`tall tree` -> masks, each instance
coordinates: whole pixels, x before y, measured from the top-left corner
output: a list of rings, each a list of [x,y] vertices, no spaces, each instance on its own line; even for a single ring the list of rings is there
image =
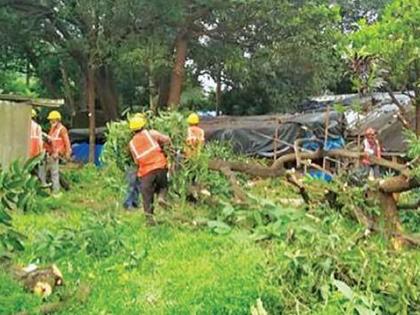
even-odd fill
[[[387,6],[381,19],[376,23],[369,25],[363,21],[361,24],[361,30],[353,35],[352,40],[355,47],[362,49],[378,57],[382,60],[382,66],[387,69],[387,75],[383,78],[389,83],[389,90],[398,90],[405,91],[411,98],[415,108],[416,126],[412,129],[415,129],[418,136],[420,136],[420,35],[420,0],[395,0],[388,6]]]

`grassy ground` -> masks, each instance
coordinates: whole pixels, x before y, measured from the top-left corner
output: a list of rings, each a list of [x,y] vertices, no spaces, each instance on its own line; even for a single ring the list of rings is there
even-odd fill
[[[69,173],[73,188],[60,199],[44,198],[37,201],[37,212],[14,215],[14,226],[27,237],[25,251],[16,256],[19,264],[24,265],[33,262],[43,264],[56,263],[64,274],[65,286],[61,291],[74,291],[80,283],[86,284],[92,289],[86,303],[72,303],[59,314],[250,314],[250,308],[260,297],[270,314],[413,314],[420,311],[418,284],[420,254],[410,250],[400,254],[390,252],[380,236],[359,243],[361,229],[338,215],[319,216],[315,213],[303,221],[308,224],[303,232],[288,233],[284,239],[254,242],[246,230],[237,228],[225,235],[214,234],[209,228],[187,223],[199,217],[212,216],[215,210],[185,205],[165,213],[158,208],[158,217],[164,222],[156,227],[147,227],[141,213],[128,213],[120,208],[120,197],[106,181],[99,171],[87,169]],[[0,314],[12,314],[24,310],[30,311],[44,302],[25,291],[5,274],[0,271]],[[258,185],[251,190],[263,198],[295,197],[290,189],[274,190],[268,185]],[[346,296],[346,288],[332,278],[351,284],[352,297]],[[50,302],[59,299],[60,291],[49,298]],[[369,309],[373,313],[361,313]]]

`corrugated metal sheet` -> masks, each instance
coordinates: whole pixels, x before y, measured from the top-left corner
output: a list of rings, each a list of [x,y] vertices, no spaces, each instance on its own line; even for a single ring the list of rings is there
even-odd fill
[[[12,102],[10,101],[0,101],[0,163],[3,167],[7,167],[10,163],[12,161],[19,158],[25,159],[28,157],[31,119],[31,107],[29,104]]]

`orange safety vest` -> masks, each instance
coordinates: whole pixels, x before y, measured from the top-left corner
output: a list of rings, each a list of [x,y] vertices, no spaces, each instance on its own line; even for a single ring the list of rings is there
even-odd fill
[[[366,138],[363,142],[364,149],[365,155],[367,152],[368,156],[364,156],[362,159],[362,164],[366,165],[370,165],[371,163],[369,157],[370,156],[374,156],[378,158],[381,158],[381,149],[379,145],[375,142],[376,143],[370,143]]]
[[[31,158],[35,157],[41,154],[43,145],[42,136],[42,130],[40,125],[33,121],[31,121],[31,125],[30,146],[30,150],[29,154]]]
[[[190,126],[189,128],[188,126],[187,137],[187,144],[191,145],[195,145],[200,144],[200,145],[204,144],[205,140],[204,130],[199,127],[195,126]]]
[[[144,130],[137,133],[129,143],[129,147],[133,157],[138,165],[138,176],[142,177],[146,175],[152,171],[159,169],[167,169],[167,160],[159,144],[151,135],[148,130]]]
[[[62,134],[63,131],[66,136],[67,132],[67,130],[60,122],[55,128],[51,128],[48,135],[49,135],[50,144],[47,148],[47,152],[51,154],[55,152],[61,155],[65,154],[66,152],[65,142],[63,137]]]
[[[186,143],[185,154],[187,158],[199,153],[205,141],[205,137],[204,130],[199,127],[195,126],[189,126],[187,132],[187,136]]]

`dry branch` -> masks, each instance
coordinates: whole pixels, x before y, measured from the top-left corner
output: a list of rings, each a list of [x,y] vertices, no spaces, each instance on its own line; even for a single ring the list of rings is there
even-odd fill
[[[264,166],[254,163],[254,164],[242,162],[235,162],[220,160],[209,160],[209,168],[212,170],[220,171],[222,167],[227,167],[235,172],[240,172],[252,176],[266,178],[283,176],[285,173],[284,164],[290,162],[296,162],[296,153],[290,153],[284,155],[279,158],[269,167]],[[326,157],[353,159],[358,159],[363,156],[363,153],[340,149],[325,151],[320,150],[313,152],[301,152],[298,157],[303,160],[314,160]],[[380,158],[372,157],[371,159],[374,164],[395,170],[408,177],[408,170],[406,165],[396,163]]]
[[[398,193],[410,190],[416,188],[420,187],[420,180],[415,178],[409,178],[405,176],[401,175],[400,176],[396,176],[386,179],[380,181],[379,184],[379,190],[384,193]]]
[[[308,192],[306,190],[305,186],[298,180],[294,174],[288,173],[286,176],[287,181],[299,189],[299,192],[302,198],[307,205],[309,205],[311,200],[310,199]]]
[[[399,204],[398,207],[399,210],[416,210],[420,209],[420,200],[416,200],[418,201],[414,203],[403,204]]]
[[[236,199],[240,202],[242,202],[246,200],[246,195],[243,191],[239,185],[235,174],[229,167],[225,166],[221,168],[220,167],[220,172],[224,174],[230,182],[235,198]]]

